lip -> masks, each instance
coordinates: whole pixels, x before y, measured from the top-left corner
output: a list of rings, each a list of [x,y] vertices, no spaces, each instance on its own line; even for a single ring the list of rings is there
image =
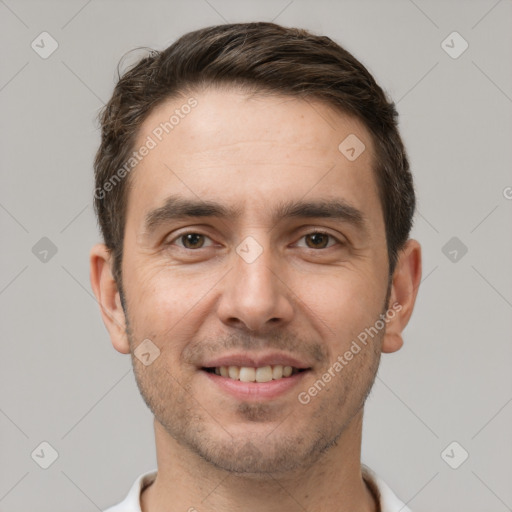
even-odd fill
[[[291,366],[300,369],[308,369],[312,366],[287,354],[280,352],[269,352],[262,354],[252,354],[245,352],[243,353],[237,353],[227,354],[218,358],[207,361],[200,366],[204,368],[213,368],[223,366],[230,366],[249,367],[256,368],[266,366],[272,366],[276,365]]]
[[[262,383],[254,382],[244,382],[201,370],[200,373],[210,380],[211,383],[217,387],[223,392],[233,396],[236,400],[253,401],[258,401],[274,399],[284,394],[299,385],[305,375],[309,373],[309,370],[297,373],[287,377]]]

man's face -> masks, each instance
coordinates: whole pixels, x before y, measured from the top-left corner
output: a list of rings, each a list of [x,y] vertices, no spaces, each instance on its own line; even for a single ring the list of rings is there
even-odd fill
[[[134,371],[141,393],[160,424],[173,439],[215,465],[232,471],[251,472],[281,471],[309,464],[337,440],[361,408],[374,380],[379,361],[383,328],[337,372],[333,366],[363,331],[374,325],[387,306],[388,264],[384,222],[372,165],[375,152],[368,132],[361,122],[333,111],[324,104],[285,97],[250,97],[237,91],[214,91],[195,93],[198,105],[158,142],[153,131],[187,100],[171,100],[157,108],[140,128],[137,149],[150,136],[159,143],[134,169],[128,199],[122,270],[131,353],[147,338],[160,349],[160,355],[147,367],[133,356]],[[352,162],[337,148],[348,135],[355,134],[367,148]],[[305,405],[299,398],[331,369],[331,379]],[[232,366],[231,375],[264,382],[245,382],[221,375],[221,366]],[[180,200],[199,204],[193,213],[180,208]],[[291,376],[279,378],[280,367],[295,367]],[[232,212],[220,217],[213,205]],[[163,208],[172,196],[175,207]]]

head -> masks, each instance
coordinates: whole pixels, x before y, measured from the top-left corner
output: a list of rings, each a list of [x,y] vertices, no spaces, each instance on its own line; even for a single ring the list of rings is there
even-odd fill
[[[421,274],[420,246],[409,237],[416,202],[406,152],[398,132],[396,109],[363,65],[331,39],[267,22],[215,26],[186,34],[167,49],[147,55],[121,77],[100,116],[102,137],[95,161],[95,206],[104,240],[91,252],[91,281],[116,350],[131,354],[140,391],[165,433],[203,459],[230,471],[251,472],[280,471],[310,463],[328,451],[362,410],[378,369],[381,352],[393,352],[402,346],[401,334],[412,312]],[[301,370],[281,392],[258,398],[226,390],[214,368],[250,365],[277,367],[282,359]],[[142,364],[136,348],[149,349],[151,364]]]

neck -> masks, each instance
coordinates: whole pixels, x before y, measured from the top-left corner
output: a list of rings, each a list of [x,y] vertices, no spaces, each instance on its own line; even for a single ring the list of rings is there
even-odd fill
[[[222,510],[228,512],[244,509],[269,512],[295,512],[300,509],[317,512],[331,510],[342,512],[357,510],[361,512],[375,512],[379,509],[371,492],[362,478],[360,459],[363,409],[361,409],[344,431],[338,441],[311,466],[284,473],[250,475],[232,473],[215,467],[175,441],[156,420],[154,424],[157,453],[158,474],[153,484],[144,490],[141,497],[141,512],[170,512],[187,510],[205,512]]]

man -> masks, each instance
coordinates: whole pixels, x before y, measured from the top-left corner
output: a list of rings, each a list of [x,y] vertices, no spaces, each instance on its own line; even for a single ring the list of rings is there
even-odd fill
[[[91,282],[115,350],[130,355],[139,389],[154,418],[158,470],[138,476],[126,499],[108,512],[235,511],[409,511],[378,476],[360,462],[363,407],[375,378],[381,355],[401,349],[403,331],[411,316],[421,276],[421,254],[418,242],[408,238],[416,201],[408,161],[396,125],[396,110],[361,63],[328,38],[269,23],[218,25],[186,34],[164,51],[150,53],[122,76],[101,116],[102,138],[95,162],[96,181],[95,204],[104,241],[91,250]]]

